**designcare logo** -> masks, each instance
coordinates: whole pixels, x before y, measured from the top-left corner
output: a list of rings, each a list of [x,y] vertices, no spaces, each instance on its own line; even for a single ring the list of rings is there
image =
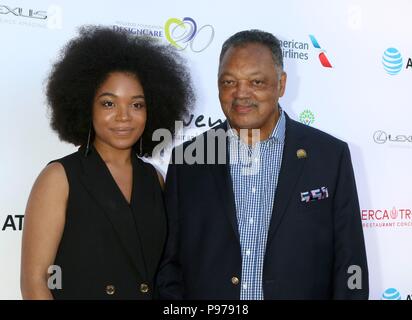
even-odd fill
[[[395,206],[390,209],[361,209],[361,216],[362,224],[364,228],[393,228],[412,227],[412,208],[396,208]]]
[[[328,68],[332,68],[332,66],[329,60],[326,55],[326,50],[322,49],[314,35],[309,35],[310,41],[311,39],[312,44],[319,52],[318,57],[320,62],[323,67]]]
[[[144,37],[148,37],[156,39],[163,39],[164,35],[163,27],[157,26],[156,25],[140,24],[132,22],[120,21],[116,21],[112,27],[114,31],[121,32],[126,32],[132,35],[139,37],[139,36]]]
[[[404,60],[400,50],[394,47],[388,47],[384,52],[382,56],[382,63],[383,67],[387,74],[393,76],[397,75],[401,72],[404,67]],[[411,68],[412,66],[412,58],[408,58],[407,61],[405,69]]]
[[[165,24],[164,29],[165,36],[167,41],[175,47],[180,50],[184,50],[188,48],[193,52],[198,53],[205,51],[209,47],[213,40],[215,32],[213,26],[208,24],[204,25],[199,28],[196,22],[193,18],[189,17],[184,17],[183,19],[175,18],[171,18],[167,20]]]

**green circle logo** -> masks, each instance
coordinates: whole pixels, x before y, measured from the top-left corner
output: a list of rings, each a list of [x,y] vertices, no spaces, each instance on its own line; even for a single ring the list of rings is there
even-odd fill
[[[314,116],[313,112],[307,109],[300,113],[299,118],[300,122],[306,125],[310,125],[309,126],[313,124],[315,120],[315,116]]]

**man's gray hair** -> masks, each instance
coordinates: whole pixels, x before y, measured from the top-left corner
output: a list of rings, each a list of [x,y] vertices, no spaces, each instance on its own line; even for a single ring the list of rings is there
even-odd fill
[[[271,50],[274,63],[279,69],[279,77],[283,70],[283,56],[280,42],[273,34],[260,30],[254,29],[250,30],[241,31],[233,35],[229,38],[223,43],[219,59],[219,63],[221,63],[224,55],[230,47],[234,47],[241,46],[252,43],[256,43],[261,44],[265,46]]]

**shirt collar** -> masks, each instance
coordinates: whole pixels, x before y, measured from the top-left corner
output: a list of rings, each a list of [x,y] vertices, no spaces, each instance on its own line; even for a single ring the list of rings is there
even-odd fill
[[[279,111],[280,115],[276,125],[272,131],[268,139],[264,141],[261,141],[261,143],[267,141],[276,141],[282,143],[284,143],[285,138],[286,118],[283,110],[279,105]],[[227,122],[228,130],[228,134],[229,138],[234,139],[239,139],[237,132],[231,126],[228,120]]]

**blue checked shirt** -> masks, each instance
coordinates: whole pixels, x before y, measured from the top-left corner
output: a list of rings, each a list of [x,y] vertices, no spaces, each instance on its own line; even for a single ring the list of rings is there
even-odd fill
[[[285,136],[285,117],[283,112],[280,108],[280,116],[275,128],[268,139],[257,143],[252,147],[244,143],[232,129],[229,130],[229,143],[230,169],[235,200],[238,225],[242,255],[242,267],[240,300],[264,300],[262,284],[263,268],[267,237],[272,213],[275,195],[282,158]]]

